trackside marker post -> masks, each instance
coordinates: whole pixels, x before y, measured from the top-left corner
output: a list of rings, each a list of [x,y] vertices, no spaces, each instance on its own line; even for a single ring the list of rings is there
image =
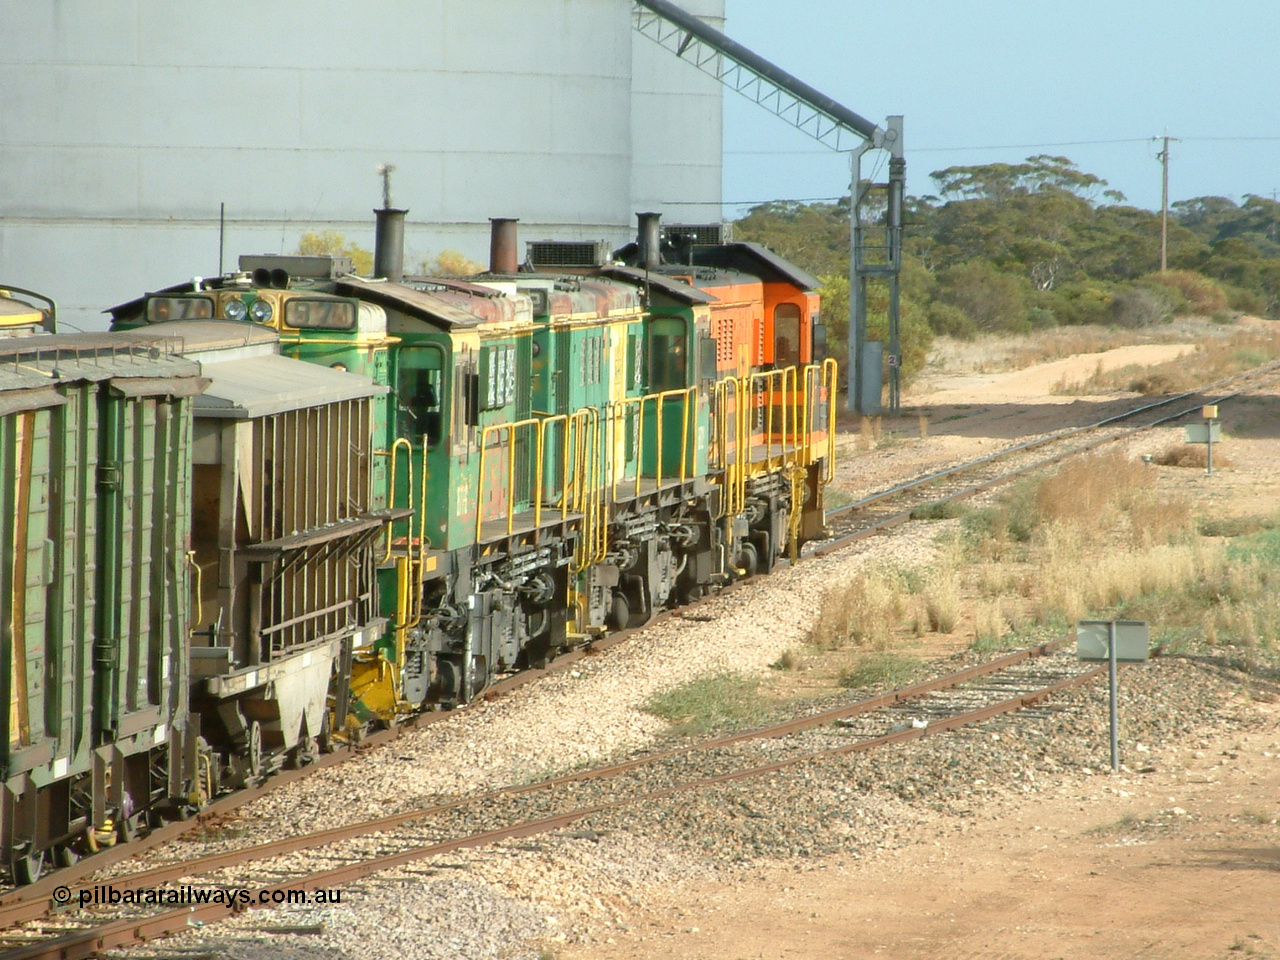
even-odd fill
[[[1077,657],[1083,661],[1107,661],[1109,666],[1110,722],[1110,748],[1111,767],[1114,773],[1119,771],[1118,714],[1118,688],[1117,667],[1120,662],[1146,662],[1149,658],[1149,627],[1146,621],[1113,621],[1078,621],[1077,626]]]
[[[1184,428],[1186,443],[1204,443],[1207,447],[1207,475],[1213,475],[1213,461],[1212,452],[1214,443],[1220,441],[1221,423],[1217,420],[1218,408],[1217,404],[1205,405],[1202,409],[1203,422],[1187,424]]]

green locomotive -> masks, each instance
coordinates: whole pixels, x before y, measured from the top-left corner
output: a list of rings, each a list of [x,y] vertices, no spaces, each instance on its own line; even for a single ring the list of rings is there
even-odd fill
[[[464,280],[389,276],[370,280],[354,276],[342,258],[246,257],[228,277],[170,288],[112,310],[116,330],[194,315],[255,321],[279,331],[282,352],[306,361],[366,376],[390,389],[375,415],[374,503],[401,511],[383,543],[379,580],[387,631],[352,654],[349,708],[334,715],[335,730],[351,729],[424,706],[465,704],[502,673],[541,663],[556,652],[649,619],[656,611],[762,569],[822,531],[822,489],[831,474],[835,368],[819,356],[820,328],[811,278],[762,249],[740,244],[697,253],[724,259],[723,265],[662,263],[656,238],[636,244],[640,259],[559,265],[543,272],[515,262],[514,221],[495,221],[492,270]]]

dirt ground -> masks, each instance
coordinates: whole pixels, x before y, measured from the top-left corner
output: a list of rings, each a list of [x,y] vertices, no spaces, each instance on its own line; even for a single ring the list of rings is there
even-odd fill
[[[663,907],[635,912],[628,932],[605,943],[558,949],[561,960],[585,958],[944,958],[1280,957],[1280,704],[1244,700],[1228,705],[1241,721],[1241,732],[1184,743],[1153,755],[1125,758],[1128,768],[1115,776],[1108,769],[1075,771],[1044,792],[1013,796],[962,820],[942,821],[919,829],[912,845],[869,854],[767,866],[726,882],[672,890]],[[888,426],[897,436],[843,461],[836,486],[849,496],[882,486],[884,479],[994,451],[1017,438],[1090,421],[1118,404],[1119,398],[1051,395],[1056,383],[1084,381],[1099,368],[1165,361],[1192,347],[1162,344],[1076,357],[1010,373],[945,372],[923,377],[903,399],[909,415]],[[1221,448],[1231,465],[1212,478],[1190,469],[1175,479],[1209,509],[1238,514],[1274,513],[1280,502],[1280,395],[1251,400],[1224,417],[1230,438]],[[1161,436],[1138,441],[1152,445],[1177,442],[1181,428],[1167,428]],[[849,452],[868,443],[854,434],[843,441]],[[927,436],[920,437],[915,420],[927,417]]]
[[[637,958],[958,958],[1280,957],[1280,707],[1249,703],[1266,727],[1258,732],[1192,744],[1187,752],[1155,761],[1144,774],[1081,773],[1056,790],[978,813],[982,819],[957,823],[951,831],[922,831],[914,844],[857,861],[832,858],[803,865],[769,867],[741,882],[675,892],[666,908],[637,918],[624,941],[562,952],[562,957]]]

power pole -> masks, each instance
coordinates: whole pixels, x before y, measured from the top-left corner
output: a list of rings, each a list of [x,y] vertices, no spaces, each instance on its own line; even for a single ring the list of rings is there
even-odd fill
[[[1172,138],[1166,134],[1161,138],[1152,138],[1163,140],[1163,150],[1157,155],[1162,164],[1162,208],[1160,270],[1163,273],[1167,271],[1167,240],[1168,218],[1168,182],[1169,156],[1169,144],[1172,139],[1177,143],[1177,138]]]

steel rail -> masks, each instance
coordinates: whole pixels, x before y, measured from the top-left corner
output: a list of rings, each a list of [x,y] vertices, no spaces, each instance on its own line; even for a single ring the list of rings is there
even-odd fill
[[[131,842],[117,844],[79,860],[74,864],[56,869],[33,884],[12,888],[0,897],[0,920],[15,913],[14,906],[27,901],[47,900],[56,887],[69,884],[178,838],[210,820],[221,817],[319,770],[342,764],[369,750],[391,743],[407,732],[446,720],[457,711],[440,711],[414,715],[385,730],[378,731],[322,757],[302,768],[277,772],[260,784],[241,789],[212,801],[190,820],[170,822]],[[566,669],[592,653],[622,642],[643,627],[634,627],[612,634],[586,647],[579,648],[561,655],[545,666],[515,674],[496,683],[482,694],[481,700],[493,700],[509,693],[526,683]],[[643,626],[649,626],[671,615],[675,611],[668,611]]]
[[[681,746],[610,765],[571,773],[532,783],[500,789],[394,815],[164,865],[112,879],[110,885],[119,890],[153,887],[183,877],[192,877],[253,861],[319,847],[385,830],[457,808],[503,798],[523,795],[571,783],[605,779],[667,759],[759,739],[778,738],[920,697],[1003,671],[1032,659],[1050,655],[1070,641],[1062,638],[1027,648],[926,681],[807,716]],[[50,914],[59,908],[49,895],[40,895],[0,904],[0,930]],[[59,874],[63,886],[68,878]]]
[[[1107,667],[1099,667],[999,702],[930,722],[925,728],[910,727],[879,736],[739,770],[693,780],[638,795],[598,803],[549,816],[438,843],[426,845],[297,878],[262,890],[261,895],[272,896],[290,892],[332,888],[427,858],[554,831],[592,815],[777,772],[800,764],[875,750],[880,747],[912,741],[932,734],[947,732],[1036,705],[1053,694],[1077,687],[1106,674]],[[148,917],[123,919],[7,952],[5,960],[77,960],[105,950],[133,945],[143,941],[184,932],[191,927],[219,920],[247,909],[273,906],[277,904],[251,902],[247,905],[206,904],[168,911]]]
[[[1096,423],[1018,445],[908,482],[827,513],[828,518],[935,483],[940,479],[996,461],[1014,454],[1104,426],[1168,404],[1162,401]],[[963,500],[1027,474],[1089,451],[1106,444],[1118,441],[1188,415],[1204,404],[1198,403],[1147,423],[1088,442],[948,494],[934,498],[926,502],[949,502]],[[800,560],[830,555],[856,541],[907,522],[918,503],[910,509],[896,513],[847,535],[830,540],[802,553]],[[1203,389],[1178,395],[1174,400],[1204,394],[1213,387],[1232,380],[1274,372],[1280,367],[1280,360],[1233,378],[1225,378]],[[1231,393],[1219,395],[1213,402],[1220,403],[1233,399],[1255,388],[1257,384],[1244,387]]]
[[[1228,383],[1244,378],[1273,372],[1280,368],[1280,360],[1270,363],[1243,373],[1220,379],[1198,389],[1171,396],[1095,422],[1071,428],[1011,446],[974,460],[968,461],[904,483],[826,512],[825,517],[830,518],[850,513],[875,503],[921,487],[945,478],[1006,457],[1104,427],[1193,396],[1201,396]],[[1152,427],[1190,413],[1203,404],[1197,404],[1179,413],[1159,420],[1130,432]],[[1220,396],[1218,402],[1240,395],[1244,390]],[[1091,448],[1094,444],[1068,452],[1065,456]],[[1096,442],[1105,444],[1115,437]],[[1057,462],[1050,459],[1044,463]]]
[[[375,732],[300,769],[278,772],[262,783],[214,800],[193,819],[166,824],[131,842],[119,844],[54,871],[34,884],[10,889],[0,897],[0,928],[45,914],[54,890],[180,837],[208,820],[225,815],[316,771],[350,761],[364,751],[392,743],[406,732],[448,719],[452,711],[416,714],[388,729]],[[1221,379],[1199,389],[1179,394],[1094,423],[1024,443],[898,486],[825,514],[833,517],[1009,455],[1104,426],[1188,397],[1198,395],[1240,378],[1271,372],[1280,367],[1278,360],[1246,373]],[[642,625],[618,631],[559,656],[544,667],[531,669],[500,680],[482,694],[482,700],[493,700],[545,676],[561,672],[586,657],[623,642],[637,632],[680,613],[669,609]],[[1182,416],[1194,410],[1194,406],[1148,425],[1074,449],[938,500],[958,500],[1093,447]],[[909,520],[909,510],[806,552],[800,559],[829,555],[852,543]],[[744,580],[724,586],[715,596],[722,596],[746,585]],[[681,608],[686,611],[710,600],[712,595]],[[1219,402],[1241,395],[1242,390],[1219,397]],[[31,912],[40,904],[40,913]]]

